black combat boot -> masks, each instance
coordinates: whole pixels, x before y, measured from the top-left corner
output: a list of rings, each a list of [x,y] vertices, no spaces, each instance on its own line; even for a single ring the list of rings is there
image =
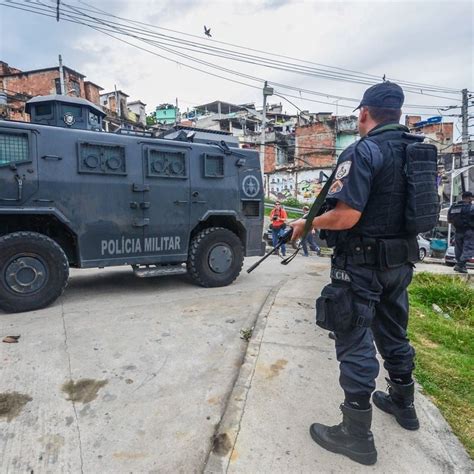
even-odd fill
[[[407,384],[399,384],[387,378],[388,388],[388,393],[377,391],[373,393],[373,402],[378,408],[387,413],[394,415],[398,423],[404,428],[408,430],[417,430],[419,427],[419,422],[414,405],[414,382]]]
[[[465,265],[458,264],[454,266],[453,270],[460,273],[468,273],[468,271]]]
[[[312,424],[310,428],[310,434],[314,441],[324,448],[332,452],[342,454],[359,463],[366,465],[373,465],[377,460],[377,452],[374,443],[374,438],[370,430],[372,418],[372,408],[365,410],[360,410],[354,409],[342,404],[340,408],[343,414],[343,422],[339,425],[330,427],[317,423]]]

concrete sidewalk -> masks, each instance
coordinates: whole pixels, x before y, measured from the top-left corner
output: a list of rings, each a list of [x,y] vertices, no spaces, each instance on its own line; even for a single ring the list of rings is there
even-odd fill
[[[314,300],[328,280],[328,265],[316,262],[310,265],[304,265],[304,273],[275,289],[265,304],[249,345],[246,358],[222,419],[205,472],[258,473],[374,472],[393,473],[415,473],[474,472],[474,464],[435,406],[422,393],[417,394],[417,409],[421,424],[420,430],[415,432],[403,430],[391,417],[374,408],[373,430],[378,451],[378,463],[372,467],[361,466],[345,457],[325,451],[313,442],[307,430],[313,421],[336,425],[341,419],[339,408],[343,395],[338,383],[338,364],[335,357],[334,342],[314,322]],[[382,369],[376,386],[385,390],[384,370]]]

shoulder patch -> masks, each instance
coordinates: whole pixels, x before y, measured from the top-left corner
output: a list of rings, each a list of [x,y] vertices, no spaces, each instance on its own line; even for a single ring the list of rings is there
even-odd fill
[[[328,195],[330,195],[334,194],[342,190],[344,183],[339,179],[335,181],[334,182],[331,186],[328,192]]]
[[[342,179],[348,175],[351,167],[352,162],[350,161],[345,161],[338,166],[335,177],[338,180]]]

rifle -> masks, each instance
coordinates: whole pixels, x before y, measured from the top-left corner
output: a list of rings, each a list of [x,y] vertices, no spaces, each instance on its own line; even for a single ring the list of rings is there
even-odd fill
[[[279,238],[277,244],[272,249],[272,250],[267,253],[247,270],[247,273],[250,273],[256,268],[265,260],[271,255],[277,252],[283,244],[287,243],[290,240],[293,233],[293,230],[290,226]]]

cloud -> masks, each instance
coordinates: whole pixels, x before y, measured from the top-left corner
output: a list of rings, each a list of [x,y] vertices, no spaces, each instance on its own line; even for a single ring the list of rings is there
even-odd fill
[[[473,7],[470,1],[437,2],[420,0],[391,2],[387,0],[334,2],[275,0],[243,1],[148,0],[122,1],[102,0],[100,8],[120,16],[199,36],[189,39],[210,46],[226,47],[215,43],[203,36],[203,24],[212,27],[213,39],[311,61],[382,76],[457,88],[472,87],[472,65]],[[67,65],[86,74],[90,80],[110,90],[116,84],[134,99],[143,99],[150,111],[157,103],[174,102],[176,96],[184,106],[220,99],[239,103],[253,101],[260,105],[262,83],[232,76],[236,80],[255,85],[256,89],[225,81],[185,67],[184,63],[189,61],[145,44],[141,46],[154,51],[156,55],[144,52],[87,28],[3,8],[2,13],[8,14],[2,25],[2,57],[13,65],[24,69],[53,65],[60,51]],[[366,86],[268,69],[258,64],[244,64],[188,52],[194,57],[265,79],[332,94],[360,98]],[[300,93],[286,91],[298,97],[289,99],[303,109],[336,111],[335,99],[318,98],[334,104],[325,105],[299,99]],[[407,93],[407,103],[441,105],[451,101]],[[281,101],[290,112],[296,110],[283,100],[275,97],[271,101]],[[351,110],[342,108],[343,102],[337,102],[339,114]],[[196,68],[211,72],[210,67],[194,64]],[[84,8],[84,3],[76,3],[77,8]],[[157,54],[171,58],[167,61]],[[162,30],[162,34],[175,34]]]

